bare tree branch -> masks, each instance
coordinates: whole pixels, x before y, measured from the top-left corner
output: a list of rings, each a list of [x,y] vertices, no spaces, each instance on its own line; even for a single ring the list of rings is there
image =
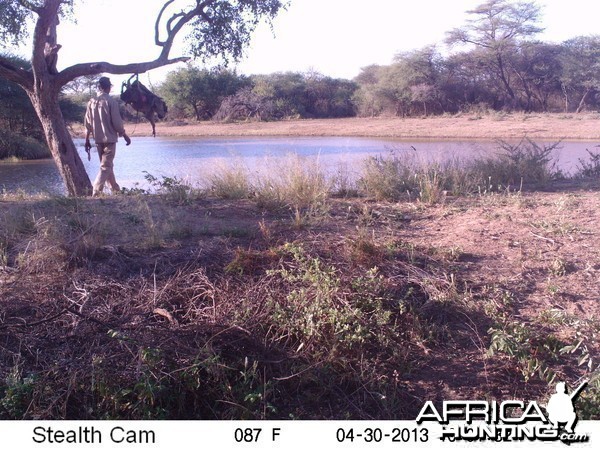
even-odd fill
[[[173,15],[167,22],[166,26],[167,32],[167,36],[165,40],[161,42],[159,34],[162,17],[169,5],[173,3],[174,0],[169,0],[163,5],[155,23],[155,44],[164,48],[161,53],[161,58],[167,58],[173,44],[175,38],[179,32],[183,27],[197,16],[201,16],[206,20],[210,20],[204,10],[217,1],[213,0],[198,1],[196,7],[186,12],[180,12]]]
[[[158,46],[163,46],[165,43],[160,40],[160,22],[162,21],[162,17],[164,13],[170,4],[171,4],[176,0],[168,0],[163,6],[160,11],[157,17],[155,24],[155,44]],[[170,26],[172,20],[176,17],[180,16],[184,14],[182,11],[181,13],[174,15],[169,21],[167,25],[167,30],[170,34],[171,29]]]
[[[137,63],[133,63],[124,65],[117,65],[106,62],[94,62],[78,64],[65,69],[58,74],[55,80],[61,87],[80,76],[95,75],[102,73],[119,74],[142,73],[153,69],[180,62],[186,62],[191,58],[187,57],[181,57],[170,59],[161,57],[153,61]]]
[[[33,84],[33,78],[32,74],[28,71],[14,65],[7,59],[1,56],[0,57],[0,77],[4,78],[10,81],[14,82],[27,89],[31,88]]]
[[[39,14],[41,10],[41,8],[35,5],[29,1],[27,0],[18,0],[18,3],[23,7]]]

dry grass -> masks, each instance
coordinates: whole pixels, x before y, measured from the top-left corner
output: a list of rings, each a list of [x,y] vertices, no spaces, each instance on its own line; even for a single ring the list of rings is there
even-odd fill
[[[297,228],[285,216],[265,216],[260,209],[225,209],[221,201],[197,200],[183,207],[170,201],[167,195],[126,197],[101,200],[48,200],[26,204],[3,202],[2,235],[4,262],[1,270],[2,308],[0,331],[5,343],[0,352],[0,415],[5,418],[275,418],[396,417],[408,411],[397,384],[406,372],[419,365],[418,356],[444,327],[429,318],[436,306],[427,300],[430,292],[444,290],[447,282],[433,269],[418,269],[405,262],[402,251],[386,252],[376,240],[362,239],[348,251],[336,241],[347,236],[331,229],[323,242],[312,240],[310,233],[299,233],[298,239],[288,240],[289,232]],[[188,235],[174,237],[167,226],[174,218],[191,220]],[[152,247],[141,236],[155,236]],[[372,263],[385,263],[385,272]],[[396,382],[385,382],[393,372]]]
[[[573,385],[583,376],[593,380],[577,407],[583,418],[597,418],[600,317],[596,299],[598,274],[596,234],[599,206],[597,186],[572,183],[558,193],[495,192],[435,201],[376,202],[371,199],[333,199],[326,196],[331,188],[318,169],[291,158],[285,173],[280,172],[261,189],[276,193],[277,207],[261,200],[254,185],[249,199],[216,199],[169,178],[157,183],[158,195],[138,194],[96,199],[2,197],[0,207],[0,418],[140,419],[413,419],[425,401],[434,398],[526,398],[544,400],[552,389],[548,383],[561,377]],[[289,213],[319,206],[323,212],[316,221]],[[441,173],[429,178],[433,194],[439,190]]]
[[[363,194],[373,197],[377,200],[388,200],[395,201],[403,198],[416,199],[429,204],[444,202],[447,195],[460,196],[505,191],[514,191],[526,188],[539,188],[554,180],[565,177],[556,167],[556,162],[552,158],[551,153],[559,144],[544,145],[535,143],[529,139],[524,139],[516,144],[499,141],[500,152],[496,155],[479,157],[475,159],[462,159],[456,158],[441,162],[422,161],[414,152],[393,153],[370,158],[365,161],[359,183]],[[593,161],[580,171],[583,175],[593,175]]]
[[[321,216],[326,212],[325,203],[332,191],[333,181],[329,179],[317,161],[307,159],[294,154],[290,154],[283,158],[266,158],[260,171],[252,174],[240,164],[235,162],[228,166],[221,167],[210,177],[208,190],[211,194],[223,199],[251,199],[261,208],[269,210],[288,210],[292,212],[298,225],[302,225],[305,221]]]

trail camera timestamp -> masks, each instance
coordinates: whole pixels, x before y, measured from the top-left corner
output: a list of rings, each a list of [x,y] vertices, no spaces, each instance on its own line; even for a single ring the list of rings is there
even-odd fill
[[[396,443],[419,442],[423,443],[429,441],[429,429],[417,427],[411,428],[401,428],[397,427],[390,430],[385,430],[381,428],[366,428],[362,429],[348,428],[337,428],[336,435],[337,442],[343,443],[346,442],[361,442],[368,443],[391,442]]]

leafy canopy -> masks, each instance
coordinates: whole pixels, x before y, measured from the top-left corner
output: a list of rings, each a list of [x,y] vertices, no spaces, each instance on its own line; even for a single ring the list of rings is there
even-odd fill
[[[210,3],[203,14],[196,16],[191,25],[191,31],[187,38],[187,42],[194,57],[204,60],[217,56],[230,57],[234,60],[239,60],[243,55],[243,50],[248,46],[253,32],[263,17],[269,20],[275,17],[279,10],[287,5],[287,1],[277,0],[219,0]]]
[[[204,60],[220,57],[226,62],[231,59],[238,60],[243,56],[244,49],[250,42],[252,32],[264,18],[270,26],[272,20],[280,10],[287,8],[288,0],[196,0],[192,2],[179,2],[175,0],[165,0],[159,17],[150,19],[157,19],[156,28],[156,44],[160,46],[170,45],[174,36],[185,26],[187,34],[186,41],[192,56]],[[47,4],[49,0],[0,0],[0,47],[19,44],[29,37],[32,22]],[[85,0],[63,0],[58,13],[61,18],[74,16],[75,3],[85,4]],[[166,28],[167,40],[161,40],[158,34],[165,34]],[[186,6],[178,10],[182,5]]]

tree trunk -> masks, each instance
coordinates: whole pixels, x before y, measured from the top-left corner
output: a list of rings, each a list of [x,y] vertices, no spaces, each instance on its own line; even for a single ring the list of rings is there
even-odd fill
[[[586,102],[588,97],[592,90],[593,89],[587,89],[583,96],[582,97],[580,102],[576,110],[576,113],[579,114],[583,109],[586,105]]]
[[[86,196],[92,193],[92,185],[66,125],[58,101],[58,93],[51,89],[47,88],[34,91],[28,91],[32,104],[41,122],[49,148],[70,196]]]
[[[564,101],[565,99],[564,106],[565,104],[564,112],[567,113],[568,113],[569,105],[569,96],[567,90],[567,88],[564,83],[561,82],[561,88],[564,95]]]
[[[509,82],[505,68],[503,59],[501,54],[497,54],[496,57],[500,79],[503,85],[505,90],[508,94],[511,102],[510,109],[514,109],[517,105],[517,100],[516,95]]]

